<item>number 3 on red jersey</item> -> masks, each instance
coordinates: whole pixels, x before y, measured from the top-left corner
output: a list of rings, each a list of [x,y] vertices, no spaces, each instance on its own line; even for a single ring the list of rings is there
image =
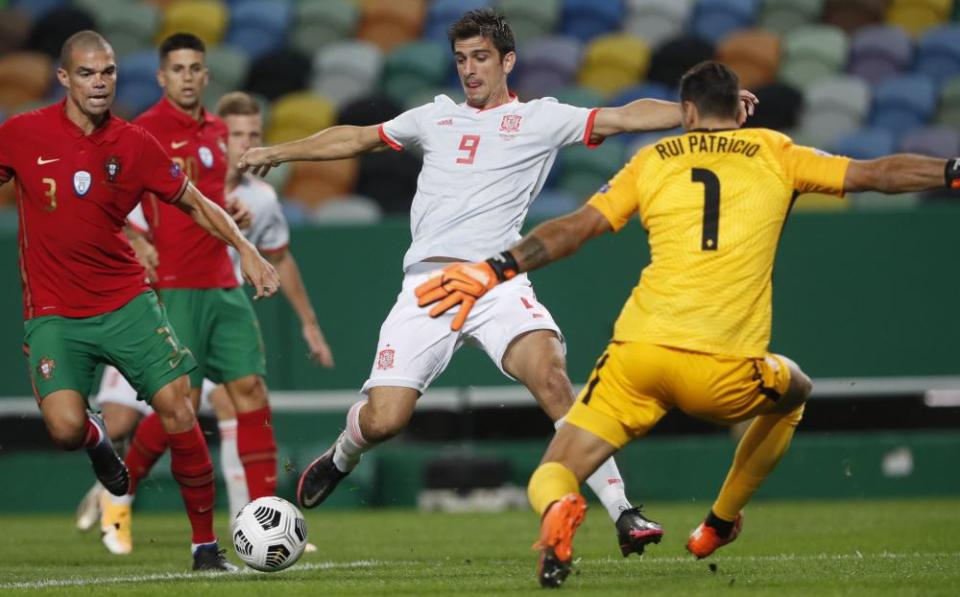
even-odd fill
[[[469,152],[467,156],[457,158],[456,163],[459,164],[473,164],[480,140],[480,135],[463,135],[459,147],[461,151]]]

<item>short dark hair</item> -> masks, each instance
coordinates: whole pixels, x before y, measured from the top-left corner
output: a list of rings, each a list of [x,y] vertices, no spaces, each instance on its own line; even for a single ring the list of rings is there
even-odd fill
[[[170,35],[163,40],[159,48],[159,55],[161,62],[165,60],[169,53],[177,50],[186,49],[193,50],[206,53],[205,44],[199,37],[191,33],[182,32],[178,32]]]
[[[245,116],[252,116],[259,115],[261,112],[258,101],[249,94],[239,91],[228,93],[221,97],[216,106],[216,112],[222,119],[232,115]]]
[[[61,67],[68,71],[72,65],[72,53],[74,49],[79,48],[86,50],[108,50],[113,53],[112,47],[106,39],[100,34],[92,30],[83,30],[75,33],[65,40],[61,48],[60,57]]]
[[[712,61],[704,61],[690,68],[682,77],[680,83],[680,101],[690,101],[696,106],[701,116],[724,117],[736,117],[739,110],[739,78],[733,70],[720,62]]]
[[[491,40],[494,46],[498,50],[501,60],[507,53],[515,51],[515,42],[512,30],[505,17],[491,8],[484,8],[466,12],[461,18],[450,26],[448,30],[448,37],[452,51],[456,41],[479,36]]]

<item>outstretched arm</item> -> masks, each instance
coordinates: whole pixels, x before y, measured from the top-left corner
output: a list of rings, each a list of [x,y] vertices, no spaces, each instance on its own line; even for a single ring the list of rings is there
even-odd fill
[[[911,154],[899,154],[871,160],[851,160],[844,181],[844,192],[874,191],[889,193],[913,192],[945,188],[960,189],[960,158],[946,160]]]
[[[256,248],[243,236],[234,220],[218,205],[199,192],[192,184],[188,183],[176,206],[192,217],[195,222],[213,236],[230,245],[238,251],[241,259],[241,270],[245,279],[256,289],[255,299],[272,296],[279,287],[279,278],[274,268],[262,258]]]
[[[419,306],[423,307],[437,302],[429,313],[434,318],[457,306],[461,307],[451,323],[451,329],[457,331],[461,329],[470,311],[477,300],[496,285],[514,277],[519,273],[536,269],[576,252],[587,240],[613,229],[606,217],[594,207],[587,205],[570,214],[553,219],[538,226],[514,246],[498,255],[479,263],[457,263],[444,268],[441,274],[418,286],[415,290]]]
[[[619,107],[601,108],[597,113],[594,123],[592,142],[596,142],[605,137],[622,133],[640,132],[673,128],[681,125],[681,111],[678,103],[652,99],[639,99]],[[758,99],[751,91],[741,90],[740,94],[742,118],[753,115]]]
[[[325,129],[305,138],[273,146],[248,149],[241,157],[237,167],[242,171],[250,168],[254,174],[263,176],[273,167],[287,161],[317,161],[350,158],[365,152],[386,148],[386,143],[380,138],[378,126],[367,126],[363,127],[343,125]]]

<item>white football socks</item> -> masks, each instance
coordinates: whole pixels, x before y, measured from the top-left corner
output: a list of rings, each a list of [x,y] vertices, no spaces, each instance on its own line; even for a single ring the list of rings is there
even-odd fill
[[[350,472],[360,462],[363,453],[372,448],[373,444],[365,440],[360,429],[359,417],[360,411],[368,401],[364,400],[354,404],[347,413],[345,430],[341,434],[335,443],[335,448],[333,458],[334,465],[342,472]]]
[[[613,457],[610,457],[600,465],[594,473],[585,481],[605,507],[611,519],[616,522],[622,512],[633,507],[625,495],[624,483]],[[554,426],[557,430],[563,424],[564,418],[561,418],[554,422]]]
[[[220,435],[220,460],[221,468],[227,491],[231,521],[243,506],[250,501],[244,468],[238,452],[237,441],[237,419],[232,419],[217,421]]]

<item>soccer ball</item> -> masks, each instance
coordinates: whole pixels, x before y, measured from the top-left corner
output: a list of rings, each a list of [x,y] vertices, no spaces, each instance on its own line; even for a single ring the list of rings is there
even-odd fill
[[[232,524],[231,530],[234,548],[238,556],[250,567],[260,571],[273,572],[285,569],[295,563],[301,556],[306,545],[307,531],[305,519],[299,510],[291,503],[278,497],[261,497],[247,504],[239,511]]]

